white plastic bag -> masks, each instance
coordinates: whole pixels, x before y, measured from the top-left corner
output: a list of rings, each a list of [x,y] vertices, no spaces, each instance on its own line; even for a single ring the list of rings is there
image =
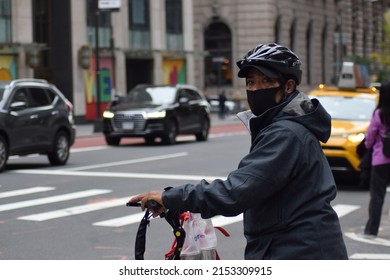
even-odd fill
[[[195,232],[193,214],[189,212],[187,212],[183,222],[183,227],[186,233],[186,235],[182,251],[179,257],[183,260],[200,260],[201,258],[200,243],[199,245],[198,239]]]
[[[194,259],[215,260],[216,258],[217,236],[213,225],[211,219],[203,219],[200,214],[187,212],[187,219],[184,218],[183,227],[186,232],[186,236],[181,256],[182,259]]]

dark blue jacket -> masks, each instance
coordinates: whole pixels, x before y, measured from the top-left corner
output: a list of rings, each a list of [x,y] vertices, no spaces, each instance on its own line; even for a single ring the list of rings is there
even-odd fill
[[[196,185],[188,184],[170,189],[163,193],[163,202],[166,208],[200,213],[205,218],[217,215],[234,216],[244,212],[244,233],[247,240],[245,259],[347,259],[347,254],[338,218],[330,203],[335,198],[337,190],[331,170],[318,141],[326,142],[330,136],[331,124],[330,116],[316,99],[312,101],[303,93],[295,92],[284,102],[257,117],[247,117],[247,123],[250,127],[252,143],[249,153],[240,162],[238,168],[230,173],[226,180],[216,180],[211,183],[203,181]],[[245,111],[242,115],[249,114]]]

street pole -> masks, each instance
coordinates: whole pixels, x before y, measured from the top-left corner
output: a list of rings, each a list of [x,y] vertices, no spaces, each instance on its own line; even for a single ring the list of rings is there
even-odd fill
[[[94,124],[94,132],[101,132],[102,130],[101,110],[100,93],[100,77],[99,48],[99,17],[100,13],[99,8],[99,3],[98,5],[99,0],[95,0],[96,4],[95,9],[95,73],[96,77],[95,81],[96,89],[96,118]]]

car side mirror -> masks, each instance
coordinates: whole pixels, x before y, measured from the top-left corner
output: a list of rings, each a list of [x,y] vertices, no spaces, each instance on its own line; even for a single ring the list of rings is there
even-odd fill
[[[189,102],[189,98],[185,97],[181,97],[179,100],[179,103],[182,104],[188,104]]]
[[[23,101],[16,101],[18,102],[14,102],[10,104],[10,107],[11,111],[17,111],[27,108],[27,103]]]
[[[111,105],[116,105],[120,103],[121,101],[121,97],[119,95],[115,95],[112,99],[111,103],[113,104]]]

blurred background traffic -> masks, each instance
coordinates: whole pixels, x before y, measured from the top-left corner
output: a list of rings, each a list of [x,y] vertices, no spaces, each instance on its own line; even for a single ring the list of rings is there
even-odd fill
[[[389,80],[390,50],[390,0],[280,0],[274,1],[262,0],[169,0],[161,1],[139,0],[0,0],[0,80],[5,84],[22,79],[37,79],[34,87],[41,87],[40,81],[45,80],[57,88],[66,103],[70,115],[70,125],[94,124],[94,132],[104,132],[108,144],[118,145],[122,136],[143,136],[147,142],[153,142],[157,136],[161,136],[165,143],[174,143],[178,133],[193,133],[201,140],[207,140],[210,118],[208,114],[218,114],[219,119],[247,109],[244,80],[236,78],[236,61],[256,44],[274,42],[288,46],[301,58],[304,70],[300,89],[321,100],[333,116],[332,138],[328,144],[321,143],[334,171],[360,172],[360,157],[355,149],[363,140],[371,112],[375,106],[377,90],[381,83]],[[180,84],[193,87],[199,96],[198,103],[205,99],[209,103],[200,115],[197,127],[180,130],[179,118],[166,118],[168,111],[159,107],[141,114],[143,127],[137,132],[133,117],[122,113],[115,117],[112,111],[115,103],[141,84],[166,86]],[[9,87],[2,105],[6,114],[22,115],[24,109],[34,116],[36,109],[16,107],[17,114],[9,107],[13,92]],[[165,116],[162,133],[148,133],[150,123],[145,116],[153,116],[153,122],[158,122],[156,116]],[[2,126],[5,149],[5,158],[13,153],[8,134]],[[66,152],[73,141],[72,131],[66,134]],[[57,126],[51,133],[48,143],[52,143],[60,130]],[[177,98],[173,103],[188,106],[192,101]],[[342,73],[345,64],[350,64],[350,73]],[[53,153],[52,149],[45,149],[44,153]],[[353,83],[339,84],[349,79]],[[57,105],[49,100],[53,110]],[[118,120],[119,116],[126,119]]]
[[[189,84],[197,87],[213,101],[224,90],[228,101],[227,108],[232,111],[231,101],[241,101],[245,108],[244,81],[237,79],[235,62],[252,47],[260,43],[275,42],[289,47],[302,59],[304,72],[301,89],[307,92],[321,84],[336,85],[343,61],[349,61],[366,65],[372,82],[381,82],[389,76],[387,67],[389,56],[387,10],[390,5],[389,0],[280,0],[276,1],[254,0],[167,0],[161,1],[139,0],[73,0],[56,1],[46,0],[0,0],[0,80],[10,80],[22,78],[33,78],[44,79],[56,85],[73,104],[76,123],[91,122],[101,118],[103,112],[115,95],[124,95],[138,84]]]

